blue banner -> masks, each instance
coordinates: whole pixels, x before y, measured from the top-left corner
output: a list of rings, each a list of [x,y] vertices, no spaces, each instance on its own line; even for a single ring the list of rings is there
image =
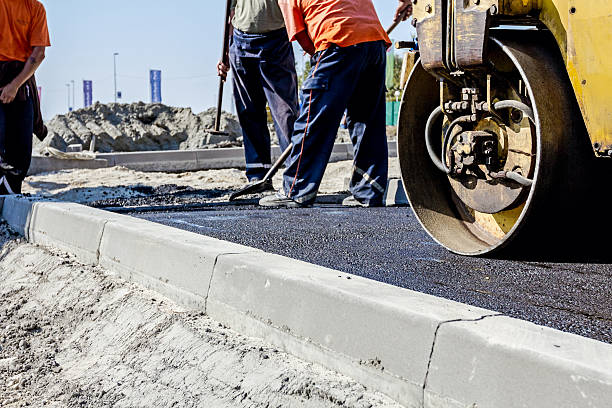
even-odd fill
[[[161,88],[161,70],[150,70],[151,97],[151,103],[162,103]]]
[[[88,107],[92,105],[93,103],[93,81],[89,80],[84,80],[83,83],[84,105],[84,107]]]

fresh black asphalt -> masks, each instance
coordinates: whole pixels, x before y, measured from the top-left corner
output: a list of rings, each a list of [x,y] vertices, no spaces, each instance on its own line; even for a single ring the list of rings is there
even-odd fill
[[[409,289],[500,312],[507,315],[612,344],[612,263],[560,263],[553,260],[521,261],[463,257],[451,253],[436,244],[423,230],[409,208],[358,208],[349,209],[336,205],[326,205],[305,209],[261,209],[252,205],[238,206],[209,207],[203,210],[178,212],[138,212],[131,215],[155,222],[241,244]]]

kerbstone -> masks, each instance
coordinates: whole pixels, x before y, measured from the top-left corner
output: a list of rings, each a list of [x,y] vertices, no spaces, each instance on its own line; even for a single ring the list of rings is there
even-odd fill
[[[398,154],[397,141],[393,140],[395,141],[388,141],[388,147],[389,157],[392,158],[398,157]]]
[[[35,203],[21,196],[7,196],[3,198],[2,213],[2,217],[14,231],[22,235],[27,239],[29,234],[29,227],[32,208]]]
[[[127,217],[119,222],[108,222],[101,241],[99,262],[101,266],[118,273],[128,280],[136,281],[171,298],[184,306],[204,310],[206,298],[215,262],[221,254],[236,254],[261,252],[255,249],[205,236],[176,229],[142,220]]]
[[[34,243],[58,248],[76,255],[81,262],[94,265],[98,264],[98,251],[105,224],[110,220],[122,217],[114,214],[72,203],[61,202],[36,202],[32,208],[30,217],[28,240]]]
[[[108,160],[102,159],[82,160],[74,159],[63,159],[55,157],[47,157],[34,155],[28,172],[29,176],[49,172],[72,169],[94,169],[105,168],[109,166]]]
[[[110,166],[121,166],[138,171],[190,171],[199,169],[196,151],[157,151],[155,152],[137,152],[117,153],[97,154],[97,157],[107,160]]]
[[[199,169],[203,170],[208,169],[219,169],[236,167],[237,168],[245,168],[244,148],[224,148],[220,149],[215,149],[201,150],[195,151]]]
[[[479,318],[488,311],[361,278],[276,255],[262,253],[257,254],[222,256],[217,262],[208,300],[207,313],[214,319],[227,324],[241,332],[264,338],[287,349],[288,342],[277,335],[284,332],[286,337],[293,337],[327,350],[333,350],[352,364],[352,369],[342,369],[367,385],[376,380],[376,387],[407,406],[418,406],[422,401],[422,390],[434,336],[438,324],[446,320]],[[329,364],[339,359],[328,359],[318,362],[333,369],[340,369]],[[288,351],[304,354],[302,349]],[[396,383],[397,378],[402,378],[402,386]],[[386,380],[377,382],[382,376]]]
[[[510,408],[514,407],[569,408],[583,407],[604,408],[612,407],[612,345],[503,316],[496,316],[473,322],[455,322],[443,324],[439,329],[428,378],[425,399],[425,407],[490,407]]]

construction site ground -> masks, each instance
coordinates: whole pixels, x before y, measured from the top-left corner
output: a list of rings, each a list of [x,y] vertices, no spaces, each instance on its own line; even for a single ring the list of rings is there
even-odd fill
[[[408,208],[347,209],[338,204],[346,194],[346,179],[350,174],[352,162],[330,163],[321,187],[322,203],[310,209],[284,210],[264,210],[254,205],[258,197],[249,197],[240,204],[228,205],[227,199],[230,193],[245,183],[243,172],[237,169],[217,170],[175,174],[159,173],[141,173],[121,168],[65,171],[30,177],[27,181],[27,189],[31,193],[129,213],[134,216],[198,233],[238,243],[364,277],[492,310],[550,327],[612,344],[612,289],[609,284],[612,273],[612,260],[581,258],[580,254],[574,254],[572,263],[556,255],[542,259],[505,260],[456,256],[438,246],[422,229]],[[391,160],[390,177],[400,177],[397,161]],[[280,175],[276,175],[275,185],[280,186]],[[190,206],[198,211],[183,211]]]
[[[0,227],[0,300],[0,407],[80,407],[84,406],[107,407],[272,407],[289,406],[312,407],[396,407],[396,403],[338,374],[288,355],[258,340],[242,336],[196,312],[189,312],[156,293],[125,281],[101,268],[82,265],[71,255],[27,243],[2,223]]]

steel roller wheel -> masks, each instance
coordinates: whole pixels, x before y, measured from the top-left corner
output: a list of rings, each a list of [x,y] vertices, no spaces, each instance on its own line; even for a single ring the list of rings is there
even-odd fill
[[[407,83],[400,110],[398,144],[400,164],[404,186],[414,212],[422,225],[437,242],[455,253],[472,256],[496,253],[525,252],[553,247],[559,249],[561,244],[581,240],[572,231],[580,226],[579,216],[584,212],[584,200],[591,190],[589,181],[593,171],[593,156],[584,124],[557,46],[546,32],[505,32],[501,30],[492,35],[489,51],[490,65],[495,71],[491,82],[493,98],[521,101],[533,110],[533,122],[511,110],[504,114],[503,121],[480,120],[472,130],[485,130],[497,136],[500,165],[504,172],[516,169],[533,183],[530,187],[505,180],[500,182],[487,176],[453,177],[443,172],[431,160],[425,139],[427,117],[440,105],[439,81],[417,64]],[[440,143],[433,150],[440,151],[444,132],[450,121],[439,119],[436,124]],[[449,157],[443,157],[444,165],[450,165]]]

